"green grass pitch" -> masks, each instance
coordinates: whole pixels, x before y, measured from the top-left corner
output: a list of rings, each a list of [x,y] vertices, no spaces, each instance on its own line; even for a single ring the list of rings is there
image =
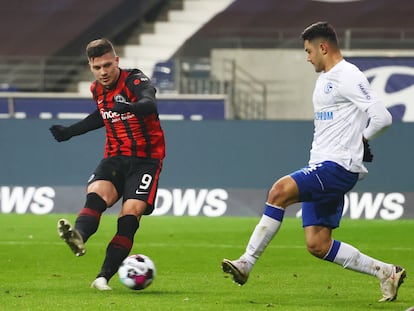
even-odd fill
[[[87,254],[82,257],[75,257],[57,235],[56,221],[63,216],[73,221],[76,215],[28,215],[0,214],[0,311],[25,310],[29,311],[42,310],[175,310],[285,310],[289,311],[382,310],[405,310],[414,304],[414,282],[411,277],[414,273],[414,242],[413,238],[414,220],[389,221],[373,220],[369,221],[343,219],[340,229],[335,230],[334,237],[348,242],[367,254],[387,262],[398,263],[406,268],[408,277],[400,289],[398,299],[390,303],[377,303],[380,296],[379,283],[376,278],[342,269],[338,266],[315,258],[308,254],[304,245],[303,231],[299,219],[287,218],[278,234],[256,265],[247,283],[241,287],[237,286],[221,271],[220,264],[222,257],[234,259],[242,253],[258,218],[244,217],[224,217],[218,218],[196,217],[144,217],[136,237],[132,253],[142,253],[152,257],[157,269],[157,276],[152,285],[144,291],[133,291],[126,288],[119,282],[117,275],[109,282],[114,291],[100,292],[90,288],[91,283],[99,270],[107,243],[115,232],[116,219],[114,215],[103,215],[99,231],[87,242]]]

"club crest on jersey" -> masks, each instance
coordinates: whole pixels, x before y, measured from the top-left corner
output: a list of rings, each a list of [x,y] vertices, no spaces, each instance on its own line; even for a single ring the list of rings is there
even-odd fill
[[[328,94],[333,90],[333,84],[332,82],[328,82],[325,86],[324,91],[327,95]]]
[[[127,102],[127,100],[120,94],[118,94],[114,96],[113,100],[117,102]]]

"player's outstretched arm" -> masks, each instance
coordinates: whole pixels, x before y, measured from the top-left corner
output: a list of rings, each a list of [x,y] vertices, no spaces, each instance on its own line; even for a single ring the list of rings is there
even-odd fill
[[[392,122],[392,117],[388,110],[380,103],[375,103],[377,104],[372,105],[367,109],[367,113],[370,121],[368,126],[364,129],[363,136],[366,140],[370,140],[378,136],[391,126]]]
[[[70,139],[71,137],[83,134],[90,131],[103,127],[104,125],[103,121],[98,109],[97,108],[94,112],[89,115],[84,119],[70,126],[54,125],[49,128],[49,129],[54,137],[58,142],[66,141]]]

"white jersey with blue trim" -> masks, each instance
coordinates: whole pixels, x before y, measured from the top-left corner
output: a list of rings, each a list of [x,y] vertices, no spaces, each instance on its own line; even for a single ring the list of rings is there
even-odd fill
[[[313,97],[315,131],[310,156],[309,164],[319,163],[325,161],[332,161],[337,163],[352,172],[359,173],[366,173],[367,169],[363,164],[363,147],[362,138],[364,130],[367,126],[368,118],[367,110],[371,105],[380,104],[378,97],[373,91],[365,75],[354,65],[344,60],[342,60],[327,72],[321,73],[316,82]]]

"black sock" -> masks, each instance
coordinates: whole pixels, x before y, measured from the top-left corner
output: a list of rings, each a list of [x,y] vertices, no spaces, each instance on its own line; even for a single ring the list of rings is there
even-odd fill
[[[120,265],[124,259],[128,256],[133,245],[134,236],[139,227],[139,222],[136,216],[132,215],[126,215],[118,218],[118,228],[116,234],[108,245],[106,251],[106,256],[100,272],[97,277],[105,277],[109,281],[112,277],[117,271]]]
[[[105,211],[107,207],[106,203],[98,194],[94,193],[88,193],[87,196],[85,206],[81,209],[75,222],[75,229],[77,229],[85,242],[89,239],[89,237],[97,231],[100,221],[101,214]]]

